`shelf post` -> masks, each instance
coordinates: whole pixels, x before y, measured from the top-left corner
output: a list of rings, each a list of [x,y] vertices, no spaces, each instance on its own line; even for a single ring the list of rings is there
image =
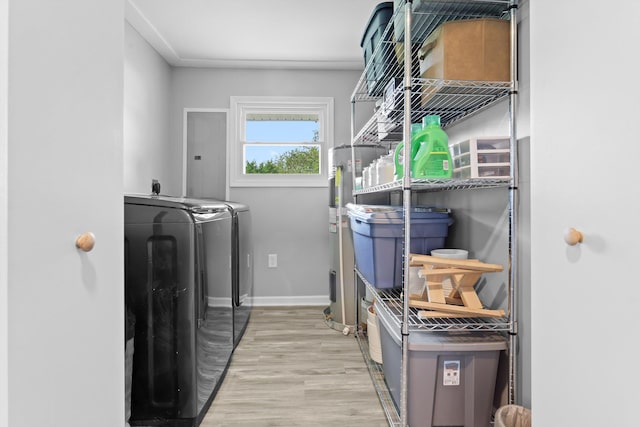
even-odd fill
[[[510,129],[510,147],[511,185],[509,189],[509,318],[510,322],[509,341],[509,383],[508,404],[515,404],[517,400],[517,359],[516,355],[517,349],[517,321],[518,317],[517,300],[518,276],[518,237],[517,233],[518,227],[518,163],[517,120],[518,68],[518,40],[517,33],[518,17],[517,13],[518,7],[518,0],[510,0],[509,8],[510,18],[510,53],[511,65],[510,69],[511,87],[509,99]]]
[[[409,331],[408,324],[409,302],[409,286],[408,282],[410,275],[409,261],[411,228],[411,137],[411,109],[412,57],[411,40],[412,18],[412,0],[407,0],[405,4],[404,55],[404,110],[403,139],[404,143],[403,152],[403,196],[404,230],[403,271],[403,312],[401,329],[402,343],[401,384],[401,403],[400,407],[402,427],[408,427],[408,362],[409,358],[408,345]]]
[[[351,104],[351,114],[350,121],[351,139],[350,137],[351,145],[352,165],[351,169],[352,177],[352,186],[353,184],[352,193],[355,189],[356,177],[356,161],[354,144],[354,140],[356,132],[355,128],[356,124],[355,125],[356,103],[354,97],[352,97]]]
[[[354,203],[358,203],[358,196],[354,194],[356,187],[357,164],[356,159],[354,142],[356,133],[356,125],[355,121],[356,111],[356,96],[354,91],[351,100],[350,131],[351,131],[351,156],[352,162],[351,166],[352,182],[352,186],[351,193],[353,197]],[[360,296],[358,290],[358,279],[355,267],[352,272],[353,276],[354,292],[354,336],[359,339],[360,333]],[[342,215],[341,211],[338,222],[339,229],[341,232],[342,224]],[[340,203],[342,203],[342,193],[340,196]],[[343,209],[341,205],[339,209]],[[346,323],[345,319],[342,320]],[[340,262],[342,263],[342,257]]]

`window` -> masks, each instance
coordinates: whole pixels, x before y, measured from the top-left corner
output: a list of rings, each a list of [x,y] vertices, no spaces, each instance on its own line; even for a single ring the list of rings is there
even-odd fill
[[[327,148],[333,145],[333,98],[238,97],[231,97],[231,113],[232,131],[230,139],[230,186],[284,186],[327,186]]]

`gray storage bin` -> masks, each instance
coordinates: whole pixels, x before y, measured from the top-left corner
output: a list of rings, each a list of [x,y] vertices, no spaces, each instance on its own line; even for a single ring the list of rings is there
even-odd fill
[[[498,333],[488,332],[459,332],[455,333],[420,331],[409,333],[407,389],[408,419],[410,427],[462,426],[467,427],[490,427],[498,365],[500,352],[507,349],[507,339]],[[387,310],[379,309],[378,315],[384,374],[386,382],[395,404],[399,407],[400,399],[402,351],[400,330],[394,324]]]

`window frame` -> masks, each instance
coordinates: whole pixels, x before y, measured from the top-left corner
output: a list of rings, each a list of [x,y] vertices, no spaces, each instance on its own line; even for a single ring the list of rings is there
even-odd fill
[[[287,97],[255,96],[230,96],[230,135],[228,148],[229,158],[229,187],[328,187],[328,148],[333,146],[334,132],[334,101],[332,97]],[[320,159],[319,174],[244,174],[244,150],[245,144],[250,145],[256,144],[245,140],[245,121],[248,114],[257,113],[283,113],[281,112],[300,113],[311,113],[318,114],[319,120],[319,142],[292,142],[283,144],[295,146],[306,143],[320,145]],[[274,146],[284,142],[273,142]]]

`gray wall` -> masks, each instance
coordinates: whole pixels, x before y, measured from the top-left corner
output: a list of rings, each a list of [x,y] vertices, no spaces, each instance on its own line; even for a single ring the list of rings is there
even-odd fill
[[[176,182],[181,176],[174,163],[174,159],[170,157],[172,141],[169,136],[169,117],[171,68],[166,62],[129,24],[125,22],[125,57],[124,80],[125,89],[124,108],[124,183],[125,193],[149,193],[151,189],[151,179],[159,179],[163,193],[175,193],[181,188]]]
[[[334,96],[334,144],[348,143],[350,139],[350,95],[361,73],[352,71],[226,70],[171,68],[131,26],[126,23],[125,65],[124,187],[127,192],[149,192],[151,178],[160,179],[163,194],[182,195],[183,159],[183,108],[202,108],[229,109],[229,96]],[[259,304],[328,304],[328,227],[327,188],[231,188],[229,199],[250,205],[253,212],[255,253],[255,302]],[[267,258],[270,253],[278,254],[278,268],[267,268]],[[219,151],[224,154],[226,147],[220,146]]]
[[[328,189],[324,188],[231,188],[229,199],[250,205],[252,209],[255,251],[255,303],[260,304],[328,304]],[[181,171],[182,145],[182,120],[184,108],[229,108],[229,96],[334,96],[335,126],[334,144],[348,143],[350,139],[350,96],[361,73],[352,71],[297,71],[289,70],[193,69],[178,68],[173,70],[171,120],[171,157],[175,159],[174,167]],[[278,254],[278,268],[267,268],[268,256],[272,253]],[[182,178],[178,175],[176,183],[172,183],[170,188],[175,188]]]
[[[325,71],[171,68],[130,25],[126,23],[125,67],[124,187],[127,192],[149,192],[151,178],[160,179],[163,194],[183,195],[183,116],[185,108],[229,109],[229,96],[328,96],[334,98],[334,144],[349,143],[351,132],[351,109],[350,96],[360,75],[358,71]],[[317,188],[230,188],[229,199],[248,204],[252,209],[254,225],[255,304],[328,304],[328,189]],[[358,111],[357,122],[362,123],[373,107],[369,105]],[[268,254],[278,254],[278,268],[267,268]],[[219,153],[225,153],[227,147],[219,146]],[[223,156],[220,166],[225,167]]]

